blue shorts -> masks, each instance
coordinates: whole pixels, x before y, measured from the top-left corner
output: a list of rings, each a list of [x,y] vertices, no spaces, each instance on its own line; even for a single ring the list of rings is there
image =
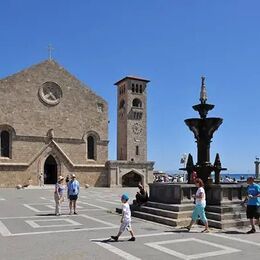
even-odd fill
[[[207,219],[205,213],[205,207],[199,204],[197,204],[194,209],[192,215],[192,220],[195,221],[199,218],[204,222],[202,223],[206,223]]]

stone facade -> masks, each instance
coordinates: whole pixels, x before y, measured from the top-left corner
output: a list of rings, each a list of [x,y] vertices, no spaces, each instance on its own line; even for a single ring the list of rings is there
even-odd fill
[[[147,84],[149,80],[130,76],[128,76],[115,83],[117,87],[117,161],[108,161],[107,166],[109,173],[109,180],[110,186],[136,186],[139,182],[145,185],[153,181],[153,168],[154,162],[148,162],[147,159]]]
[[[108,161],[106,164],[107,168],[109,171],[109,186],[112,187],[117,187],[128,186],[137,187],[138,183],[141,183],[146,186],[148,183],[152,183],[153,181],[153,168],[154,162],[141,162],[139,163],[130,161],[122,161],[116,160],[118,161]]]
[[[66,175],[74,172],[82,184],[86,183],[97,186],[108,186],[108,176],[105,164],[108,158],[108,107],[106,101],[97,95],[54,61],[48,60],[18,73],[0,80],[0,143],[1,147],[0,166],[1,187],[12,186],[19,184],[26,184],[30,178],[32,184],[37,184],[39,172],[44,172],[46,183],[55,183],[58,175]]]
[[[117,98],[118,102],[117,117],[117,160],[123,160],[139,162],[143,162],[147,160],[147,128],[146,124],[147,120],[146,97],[147,86],[148,80],[132,77],[126,77],[114,84],[117,86]]]

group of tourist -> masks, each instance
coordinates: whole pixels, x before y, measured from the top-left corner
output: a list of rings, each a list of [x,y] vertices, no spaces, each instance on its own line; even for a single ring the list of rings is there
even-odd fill
[[[170,183],[168,182],[179,183],[183,183],[184,181],[184,176],[182,175],[175,175],[173,176],[154,176],[154,178],[153,182]]]
[[[245,202],[247,206],[246,214],[248,219],[250,219],[251,229],[246,233],[248,234],[255,233],[256,231],[255,225],[258,224],[260,229],[260,185],[255,183],[253,177],[249,177],[247,180],[248,187],[247,188],[247,196]],[[197,188],[196,194],[193,196],[195,200],[195,207],[193,211],[189,225],[184,227],[186,229],[189,231],[195,222],[199,219],[202,221],[205,227],[202,232],[207,234],[209,231],[209,227],[207,218],[205,213],[206,201],[206,195],[203,181],[199,178],[194,175],[194,182]],[[110,238],[117,242],[121,234],[126,230],[130,232],[131,236],[130,241],[136,241],[131,225],[131,212],[130,207],[128,203],[129,198],[127,194],[123,194],[121,198],[122,206],[122,212],[121,225],[118,234]],[[148,201],[148,195],[143,186],[140,184],[138,185],[139,191],[136,195],[136,201],[138,205],[142,205],[144,203]]]
[[[56,185],[55,184],[54,199],[56,204],[55,211],[55,215],[61,215],[61,205],[65,198],[65,194],[67,190],[67,197],[69,200],[69,214],[77,214],[76,207],[76,202],[78,198],[80,188],[79,183],[76,179],[75,174],[70,175],[72,176],[67,175],[66,180],[66,185],[64,185],[64,177],[59,175]],[[248,219],[250,219],[251,229],[246,233],[248,234],[255,233],[256,231],[255,225],[258,224],[260,229],[260,185],[255,183],[253,177],[249,177],[247,180],[248,187],[247,188],[247,196],[244,202],[247,206],[246,214]],[[195,202],[195,207],[192,214],[190,223],[190,225],[183,227],[189,231],[194,223],[199,219],[204,223],[205,229],[201,232],[209,232],[208,221],[206,217],[205,211],[206,203],[206,195],[203,182],[201,179],[194,175],[194,182],[197,188],[196,194],[193,195]],[[123,194],[121,197],[122,207],[122,212],[121,225],[117,235],[110,238],[117,242],[122,233],[126,230],[130,231],[131,237],[128,241],[135,241],[135,237],[131,225],[131,212],[130,207],[128,203],[129,198],[127,194]],[[136,194],[136,203],[139,207],[144,204],[148,201],[148,194],[141,183],[138,186],[139,190]]]
[[[76,178],[75,174],[72,174],[71,177],[67,174],[66,181],[66,187],[64,184],[64,178],[63,176],[59,176],[57,182],[55,186],[54,195],[55,205],[56,203],[55,211],[55,215],[59,216],[60,214],[61,216],[61,206],[62,202],[64,202],[66,190],[67,190],[67,197],[69,200],[69,210],[70,210],[69,214],[72,214],[72,209],[74,214],[77,214],[76,207],[76,202],[78,198],[80,187],[79,183],[76,179]]]
[[[247,196],[244,202],[245,204],[246,202],[246,214],[248,219],[250,220],[251,228],[247,233],[248,234],[255,233],[256,231],[255,225],[258,224],[260,229],[260,185],[255,183],[253,177],[249,177],[247,180],[248,187],[247,188]],[[204,223],[205,227],[205,229],[201,232],[209,232],[208,226],[208,222],[205,214],[206,200],[206,196],[205,191],[203,187],[204,185],[203,181],[199,178],[195,178],[195,184],[198,189],[197,190],[196,194],[194,196],[195,200],[195,204],[196,204],[192,214],[192,218],[190,224],[187,226],[183,228],[185,228],[189,231],[198,218]]]

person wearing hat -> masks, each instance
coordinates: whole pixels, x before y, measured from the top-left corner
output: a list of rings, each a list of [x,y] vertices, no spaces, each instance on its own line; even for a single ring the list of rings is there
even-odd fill
[[[58,180],[55,186],[54,196],[55,204],[56,204],[55,211],[55,215],[59,216],[60,214],[61,216],[61,204],[64,200],[64,194],[65,188],[63,184],[64,177],[59,175]]]
[[[70,202],[69,203],[70,213],[68,214],[72,214],[72,207],[74,211],[74,214],[77,214],[76,207],[76,201],[77,201],[80,188],[79,182],[76,179],[75,173],[71,175],[71,179],[68,183],[68,187],[67,185],[68,191],[68,197]]]
[[[134,233],[133,233],[131,225],[131,212],[130,207],[128,203],[129,198],[127,194],[123,194],[121,197],[121,201],[123,205],[122,206],[122,212],[121,225],[118,234],[115,236],[111,236],[111,239],[115,240],[113,241],[118,241],[118,239],[122,233],[126,230],[130,232],[131,236],[131,238],[127,241],[135,241]]]

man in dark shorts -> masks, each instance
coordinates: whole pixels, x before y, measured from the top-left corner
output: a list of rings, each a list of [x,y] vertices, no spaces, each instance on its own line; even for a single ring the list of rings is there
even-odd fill
[[[254,183],[254,179],[253,177],[249,177],[247,180],[247,184],[249,185],[247,189],[247,194],[248,199],[247,204],[247,210],[246,215],[247,213],[247,218],[250,219],[251,228],[252,229],[248,231],[247,234],[255,233],[256,232],[255,225],[255,220],[258,221],[259,228],[260,226],[259,219],[260,215],[260,185]]]
[[[70,202],[69,203],[70,213],[68,214],[72,214],[72,207],[74,211],[74,214],[77,214],[76,207],[76,201],[77,201],[80,188],[79,183],[76,179],[75,173],[71,175],[71,179],[68,183],[68,197]]]

